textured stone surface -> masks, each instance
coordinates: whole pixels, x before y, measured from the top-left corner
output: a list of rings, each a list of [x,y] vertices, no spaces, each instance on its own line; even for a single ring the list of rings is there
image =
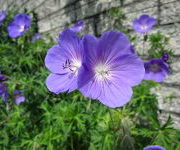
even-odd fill
[[[178,0],[160,0],[160,4],[163,4],[173,2]]]
[[[51,15],[52,13],[58,15],[60,11],[61,12],[63,9],[63,7],[72,3],[72,5],[75,0],[64,0],[66,1],[60,0],[59,1],[57,0],[56,2],[53,0],[46,0],[48,1],[44,1],[43,5],[41,5],[36,9],[35,10],[38,14],[40,19],[45,18],[47,16]],[[73,5],[72,6],[73,8]]]
[[[123,11],[124,9],[125,14],[128,13],[136,12],[141,10],[141,11],[145,9],[156,7],[158,6],[157,0],[146,0],[144,1],[138,1],[140,2],[133,3],[130,5],[126,5],[128,6],[124,7]]]
[[[180,1],[173,1],[175,2],[171,2],[166,4],[161,5],[160,9],[161,9],[160,19],[160,23],[163,24],[167,24],[171,23],[180,22]]]
[[[158,97],[159,109],[162,110],[170,112],[179,113],[180,115],[180,108],[179,110],[180,102],[179,100],[180,96],[180,91],[179,93],[180,87],[179,89],[176,87],[171,86],[173,87],[168,86],[170,87],[168,87],[164,85],[157,87],[153,89],[152,88],[152,92],[156,94]]]
[[[169,116],[170,116],[174,123],[173,126],[175,128],[180,129],[180,122],[179,124],[180,120],[180,114],[176,114],[162,111],[163,112],[159,114],[159,119],[160,119],[162,124],[164,124],[167,120]]]
[[[26,2],[22,5],[24,6],[19,9],[27,8],[29,12],[30,11],[33,9],[36,9],[38,6],[43,5],[44,0],[30,0]]]
[[[120,6],[120,2],[118,0],[114,0],[109,2],[108,1],[106,2],[98,1],[94,1],[90,2],[85,5],[81,6],[83,7],[77,7],[76,5],[77,19],[77,20],[81,20],[81,19],[89,17],[100,13],[113,7],[117,7]]]
[[[48,16],[45,18],[39,21],[40,31],[41,32],[45,32],[49,30],[52,30],[54,28],[64,27],[68,24],[71,24],[74,20],[75,22],[75,14],[74,9],[70,7],[71,8],[64,9],[62,10],[58,13],[56,13],[50,16]]]

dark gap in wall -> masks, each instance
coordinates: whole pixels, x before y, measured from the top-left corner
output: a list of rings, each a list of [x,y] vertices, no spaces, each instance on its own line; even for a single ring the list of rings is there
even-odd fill
[[[27,3],[28,3],[29,0],[25,0],[17,9],[18,9],[22,7]]]
[[[121,8],[124,4],[124,0],[120,0],[120,2]]]
[[[1,6],[2,6],[7,2],[5,0],[4,0]]]
[[[178,116],[176,117],[180,117],[180,113],[171,111],[167,111],[163,109],[160,109],[161,113],[164,113],[162,112],[166,113],[170,114],[168,113]]]
[[[62,10],[72,6],[75,5],[78,1],[73,1],[74,2],[68,3],[67,5],[64,6],[65,6],[59,9],[58,9],[55,11],[51,13],[50,13],[47,15],[39,19],[39,21],[43,20],[43,19],[46,19],[47,17],[49,17],[57,13],[58,16],[58,12],[62,11]],[[33,9],[34,10],[37,9],[38,7],[35,8],[35,9]],[[72,0],[68,0],[68,1],[72,1]],[[67,1],[67,0],[66,0]]]
[[[165,0],[160,0],[160,4],[163,5],[161,4],[166,4],[171,3],[179,1],[177,0],[175,0],[164,2],[165,3],[161,2]]]
[[[124,4],[124,0],[123,1],[123,6],[125,7],[129,5],[135,5],[136,3],[140,3],[146,1],[144,0],[134,0],[133,2],[126,4]]]
[[[157,5],[158,3],[157,8],[157,14],[158,12],[157,17],[158,15],[157,20],[157,25],[160,25],[160,21],[161,13],[161,5],[160,0],[157,0]]]
[[[164,82],[160,84],[162,85],[162,86],[175,88],[180,89],[180,83],[166,83]]]
[[[95,36],[99,36],[98,33],[98,29],[97,25],[99,18],[100,20],[99,15],[95,15],[94,18],[94,24],[93,22],[94,28],[94,32]]]
[[[35,7],[31,10],[29,11],[34,11],[45,3],[47,0],[43,0],[45,1],[42,1],[39,5]]]
[[[176,59],[180,59],[180,54],[176,55],[174,55],[172,56]]]

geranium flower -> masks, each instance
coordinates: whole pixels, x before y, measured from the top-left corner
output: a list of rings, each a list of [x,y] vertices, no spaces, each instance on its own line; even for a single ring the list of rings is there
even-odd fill
[[[165,53],[165,54],[162,55],[162,59],[165,63],[166,62],[169,60],[169,55]]]
[[[9,36],[12,38],[18,37],[24,34],[29,27],[30,27],[31,21],[30,16],[29,16],[26,14],[17,14],[14,19],[15,20],[11,22],[8,27]]]
[[[5,83],[0,83],[0,98],[1,96],[6,103],[8,99],[8,94],[7,87],[3,84]]]
[[[40,39],[41,38],[41,34],[40,33],[36,33],[32,38],[32,42],[35,42],[37,40],[35,39]]]
[[[18,90],[15,90],[13,93],[15,96],[16,94],[15,99],[15,103],[18,105],[26,100],[25,96],[24,96],[22,91]]]
[[[82,21],[77,22],[73,27],[72,27],[69,29],[75,32],[79,32],[85,27],[85,23]]]
[[[5,103],[6,101],[7,103],[8,97],[8,92],[7,88],[3,82],[4,79],[6,79],[6,76],[0,74],[0,97],[2,97]]]
[[[4,9],[2,12],[1,10],[0,17],[0,25],[6,17],[6,11]]]
[[[1,74],[0,75],[0,81],[4,80],[5,78],[6,80],[6,76]]]
[[[133,27],[136,32],[141,33],[145,33],[152,29],[153,27],[156,23],[156,19],[152,17],[148,16],[150,15],[144,14],[140,16],[140,17],[133,20]]]
[[[161,146],[157,145],[150,145],[152,146],[148,146],[143,149],[144,150],[167,150]]]
[[[16,96],[15,99],[15,103],[18,105],[21,103],[25,101],[25,97],[23,96]]]
[[[169,72],[169,67],[167,63],[165,63],[162,59],[158,58],[152,58],[150,61],[146,62],[144,62],[145,72],[144,80],[145,79],[146,80],[153,80],[157,82],[162,82],[169,73],[170,71]]]
[[[82,44],[82,40],[77,36],[75,32],[69,29],[68,29],[64,31],[59,35],[59,45],[56,45],[49,49],[45,58],[45,64],[48,69],[52,72],[48,77],[46,81],[46,85],[49,90],[50,91],[57,94],[68,90],[70,92],[76,89],[77,89],[77,80],[79,72],[79,70],[82,64],[83,49]]]
[[[79,80],[78,83],[80,91],[86,96],[94,99],[98,99],[103,104],[113,108],[122,106],[127,103],[130,99],[132,95],[132,86],[138,85],[142,80],[144,76],[144,68],[143,63],[138,56],[132,53],[132,49],[131,44],[127,37],[123,33],[116,31],[110,31],[105,33],[98,39],[90,34],[85,35],[83,40],[84,46],[84,50],[86,53],[85,57],[83,60],[83,66],[80,70]]]

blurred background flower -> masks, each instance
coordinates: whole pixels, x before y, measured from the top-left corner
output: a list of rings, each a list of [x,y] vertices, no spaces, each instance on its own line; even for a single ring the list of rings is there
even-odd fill
[[[156,23],[156,19],[153,17],[148,16],[150,15],[144,14],[140,16],[140,17],[133,20],[133,27],[136,32],[141,33],[145,33],[151,30]]]
[[[20,36],[23,35],[30,26],[31,22],[30,16],[26,14],[17,14],[14,18],[14,20],[9,24],[8,29],[9,35],[11,38],[15,38]]]
[[[0,17],[0,25],[6,17],[6,11],[4,9],[2,12],[1,10]]]

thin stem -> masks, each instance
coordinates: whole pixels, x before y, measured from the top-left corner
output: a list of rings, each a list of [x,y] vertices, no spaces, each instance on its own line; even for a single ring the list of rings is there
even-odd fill
[[[147,40],[147,33],[143,34],[143,53],[142,54],[144,58],[145,52],[145,43]]]

